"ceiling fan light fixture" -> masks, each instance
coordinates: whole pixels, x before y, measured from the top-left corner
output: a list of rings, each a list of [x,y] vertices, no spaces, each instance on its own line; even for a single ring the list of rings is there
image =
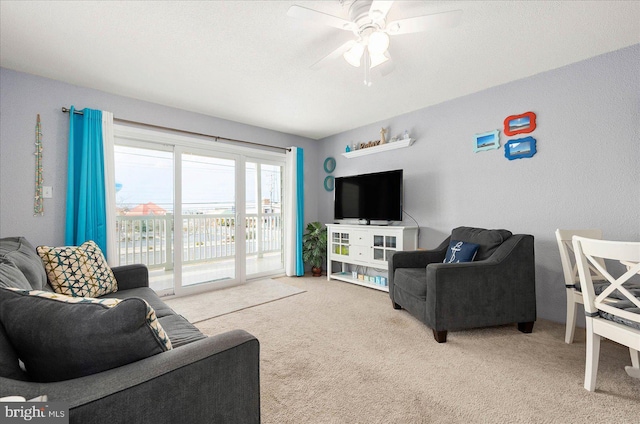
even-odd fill
[[[355,67],[360,67],[361,59],[364,52],[364,47],[360,42],[354,44],[352,48],[347,51],[343,54],[344,59],[351,65]]]
[[[383,54],[387,50],[389,46],[389,36],[385,32],[381,31],[376,31],[369,36],[368,44],[368,48],[369,52],[373,55],[379,54]]]
[[[370,59],[371,65],[370,63],[370,68],[373,68],[389,60],[389,58],[385,53],[373,54],[374,53],[370,54]]]

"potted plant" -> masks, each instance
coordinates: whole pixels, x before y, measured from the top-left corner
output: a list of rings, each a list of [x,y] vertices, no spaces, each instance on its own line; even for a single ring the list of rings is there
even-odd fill
[[[319,222],[312,222],[307,225],[305,234],[304,234],[302,239],[303,247],[302,253],[304,262],[312,266],[312,276],[321,276],[322,269],[322,265],[326,257],[327,251],[327,229]]]

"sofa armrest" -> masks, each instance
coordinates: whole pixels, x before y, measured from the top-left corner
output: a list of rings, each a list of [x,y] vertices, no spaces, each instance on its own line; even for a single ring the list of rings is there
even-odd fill
[[[31,398],[45,393],[50,401],[66,402],[70,407],[70,423],[123,423],[127,422],[146,423],[172,422],[207,423],[240,422],[245,423],[260,423],[259,342],[255,337],[243,330],[234,330],[191,343],[169,351],[117,368],[85,377],[53,383],[31,383],[0,378],[0,386],[3,397],[9,393]]]
[[[432,250],[399,251],[392,254],[388,260],[390,275],[392,270],[399,268],[425,268],[429,263],[440,262],[444,260],[446,254],[446,250],[449,243],[449,237],[436,248]]]
[[[112,269],[118,285],[118,290],[124,290],[141,287],[149,287],[149,279],[148,268],[142,264],[134,264],[132,265],[128,265],[113,267]]]
[[[442,262],[446,255],[446,250],[449,244],[450,238],[446,238],[437,248],[430,250],[402,251],[395,252],[388,258],[388,281],[389,293],[392,300],[394,299],[394,290],[393,292],[395,270],[399,268],[425,268],[428,264],[436,262]]]
[[[427,324],[437,331],[451,330],[498,325],[516,322],[531,322],[536,320],[535,271],[533,236],[527,235],[514,235],[504,242],[491,257],[483,261],[451,264],[435,263],[427,266]]]

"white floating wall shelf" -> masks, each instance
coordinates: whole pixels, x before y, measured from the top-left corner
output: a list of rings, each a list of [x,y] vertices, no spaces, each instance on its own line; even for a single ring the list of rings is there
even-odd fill
[[[341,153],[344,157],[349,158],[357,157],[391,150],[408,147],[414,143],[415,139],[410,138],[408,139],[401,139],[394,142],[390,142],[376,146],[365,148],[360,149],[353,151]]]

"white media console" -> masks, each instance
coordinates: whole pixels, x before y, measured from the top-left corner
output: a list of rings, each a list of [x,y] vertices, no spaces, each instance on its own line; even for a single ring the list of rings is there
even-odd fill
[[[418,227],[394,226],[357,225],[333,224],[327,224],[327,280],[334,279],[388,292],[388,285],[382,285],[352,277],[352,272],[347,271],[347,264],[365,267],[384,272],[388,270],[388,256],[395,251],[412,250],[418,249]],[[341,272],[332,272],[332,262],[341,262]]]

